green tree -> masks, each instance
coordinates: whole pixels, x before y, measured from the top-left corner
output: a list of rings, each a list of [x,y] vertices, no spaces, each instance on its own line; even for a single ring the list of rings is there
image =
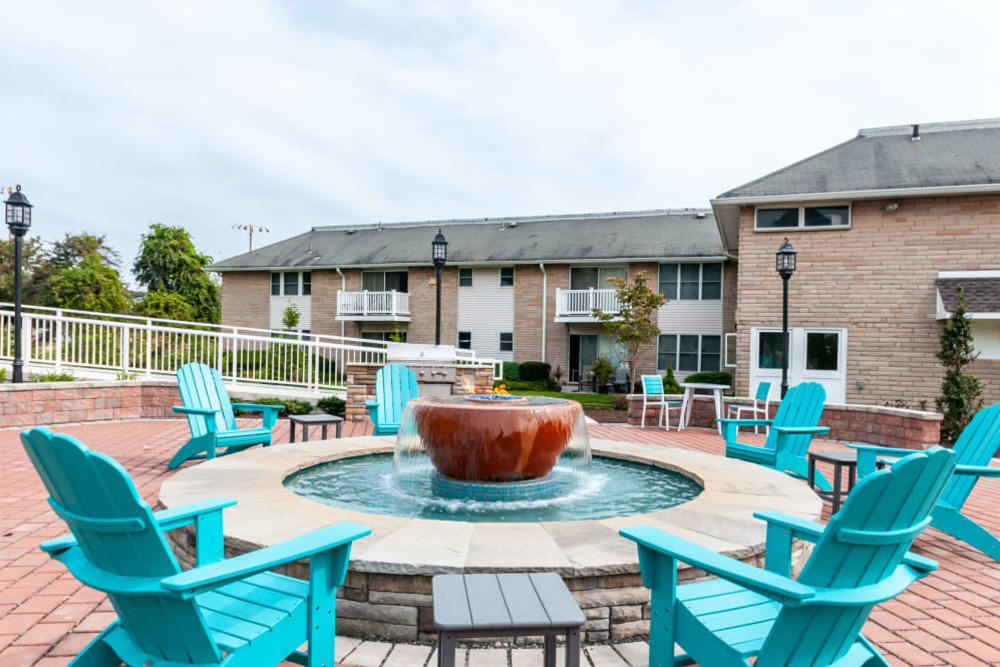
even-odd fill
[[[647,286],[645,273],[638,273],[631,283],[621,278],[609,278],[608,282],[614,286],[619,306],[618,312],[608,313],[594,307],[593,312],[594,317],[604,324],[605,331],[624,349],[629,366],[629,376],[628,387],[634,387],[634,375],[641,351],[654,341],[660,332],[655,322],[657,309],[667,302],[667,298],[659,292],[651,289]]]
[[[92,254],[96,254],[105,264],[117,268],[121,266],[121,259],[119,253],[110,246],[105,235],[97,236],[84,231],[76,234],[65,233],[63,239],[54,243],[47,262],[54,270],[58,270],[79,264],[86,258]]]
[[[41,240],[37,237],[25,237],[22,243],[22,298],[24,303],[37,305],[43,302],[46,289],[45,282],[40,273],[47,256]],[[12,302],[14,298],[14,238],[0,240],[0,301]]]
[[[973,417],[982,407],[982,386],[977,377],[966,373],[965,368],[979,356],[973,345],[973,334],[970,321],[966,316],[967,308],[962,286],[960,284],[956,291],[956,304],[950,317],[943,326],[940,333],[940,348],[937,355],[945,369],[945,376],[942,384],[941,395],[936,402],[937,408],[943,415],[941,434],[944,439],[954,442]]]
[[[137,305],[137,312],[148,317],[173,320],[193,321],[195,317],[193,308],[178,294],[164,290],[155,290],[147,293]]]
[[[49,293],[46,305],[65,308],[111,313],[129,313],[131,297],[122,283],[119,273],[114,267],[105,262],[102,256],[95,251],[83,256],[76,264],[58,270],[48,280]]]
[[[219,285],[203,270],[213,262],[210,256],[200,253],[195,247],[186,228],[157,224],[150,225],[148,233],[142,236],[139,252],[132,268],[138,282],[149,291],[165,290],[177,294],[192,307],[195,321],[218,323],[220,315]]]
[[[301,314],[298,308],[295,304],[290,304],[283,310],[282,322],[287,330],[297,330],[301,318]]]

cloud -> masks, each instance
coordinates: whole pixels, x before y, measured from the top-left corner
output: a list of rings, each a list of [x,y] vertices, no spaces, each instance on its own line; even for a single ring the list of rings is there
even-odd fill
[[[860,126],[995,116],[1000,94],[990,85],[997,56],[991,29],[999,11],[991,3],[870,2],[702,2],[417,2],[105,2],[34,2],[6,11],[0,57],[4,142],[0,184],[22,183],[36,207],[37,232],[49,240],[74,229],[106,233],[127,258],[135,252],[142,230],[152,221],[186,226],[202,248],[219,258],[242,251],[246,237],[230,229],[231,223],[260,223],[273,230],[260,241],[282,239],[319,224],[706,205],[710,196],[852,136]]]

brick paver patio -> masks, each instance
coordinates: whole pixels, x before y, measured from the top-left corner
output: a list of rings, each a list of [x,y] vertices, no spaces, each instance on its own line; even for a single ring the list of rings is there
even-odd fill
[[[46,506],[44,492],[19,443],[17,430],[2,430],[0,438],[0,667],[63,666],[115,616],[104,596],[79,584],[59,563],[51,560],[36,548],[41,541],[65,533],[64,526]],[[915,550],[941,562],[941,569],[894,600],[877,607],[864,631],[896,665],[952,665],[961,667],[1000,664],[1000,564],[931,528],[917,540]],[[115,457],[129,470],[143,496],[154,505],[159,486],[168,473],[164,463],[188,435],[186,423],[178,420],[63,425],[55,430],[73,434],[91,446]],[[681,433],[617,426],[591,426],[591,437],[684,447],[721,455],[722,441],[714,431],[693,428]],[[1000,481],[981,480],[965,509],[990,530],[1000,533]],[[626,663],[610,650],[611,662],[605,662],[600,651],[589,654],[594,666]],[[363,435],[366,425],[347,423],[343,436]],[[275,442],[288,442],[288,422],[280,420]],[[816,442],[814,448],[835,449],[841,445]],[[344,659],[351,664],[351,653]]]

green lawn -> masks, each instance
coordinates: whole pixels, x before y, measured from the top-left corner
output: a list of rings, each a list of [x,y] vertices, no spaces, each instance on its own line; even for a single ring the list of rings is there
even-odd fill
[[[611,394],[570,393],[551,391],[511,390],[510,393],[514,395],[535,396],[542,396],[560,398],[577,401],[586,409],[612,409],[611,401],[617,395]]]

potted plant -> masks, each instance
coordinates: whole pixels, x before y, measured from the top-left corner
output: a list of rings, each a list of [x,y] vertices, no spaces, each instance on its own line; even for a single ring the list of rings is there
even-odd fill
[[[615,369],[608,360],[602,357],[598,357],[593,360],[592,370],[595,386],[598,393],[608,393],[608,386],[614,375]]]

